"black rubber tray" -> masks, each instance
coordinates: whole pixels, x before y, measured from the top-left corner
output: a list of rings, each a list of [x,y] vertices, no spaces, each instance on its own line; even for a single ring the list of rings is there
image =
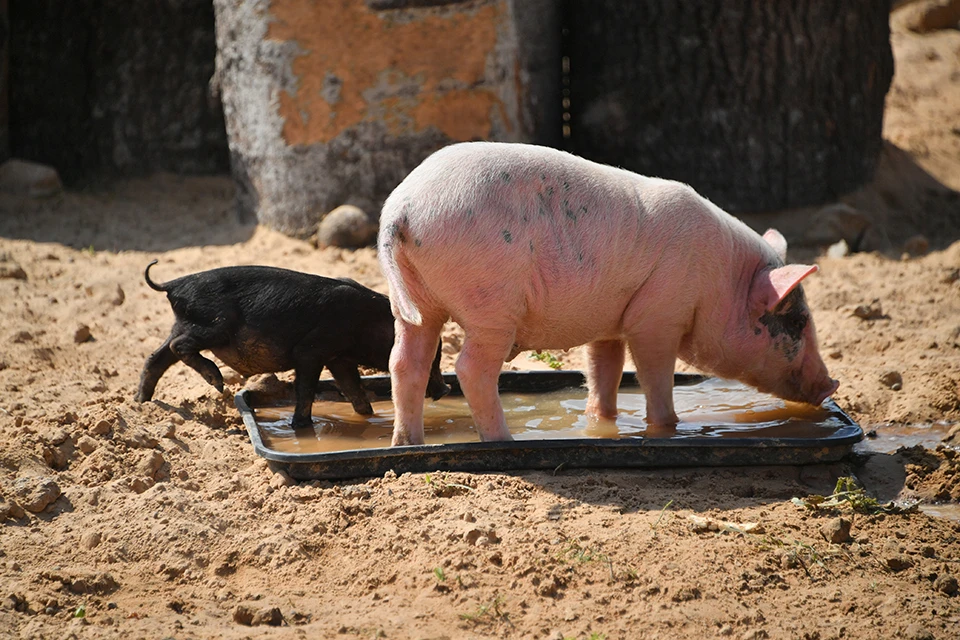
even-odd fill
[[[235,400],[256,453],[298,480],[329,479],[380,476],[392,469],[395,473],[445,471],[496,471],[522,469],[627,468],[809,464],[835,462],[844,457],[863,436],[861,428],[830,399],[824,405],[843,426],[823,438],[714,437],[654,438],[632,437],[617,439],[573,438],[503,442],[475,442],[349,450],[324,453],[297,454],[276,451],[265,446],[256,419],[255,397],[245,390],[236,394]],[[498,383],[502,392],[545,392],[584,385],[585,377],[580,371],[502,372]],[[378,396],[389,398],[390,376],[363,377],[365,387]],[[706,380],[703,376],[677,373],[674,386],[694,385]],[[322,380],[317,395],[340,394],[332,380]],[[463,395],[454,374],[443,374],[453,395]],[[632,373],[625,373],[620,386],[636,386]]]

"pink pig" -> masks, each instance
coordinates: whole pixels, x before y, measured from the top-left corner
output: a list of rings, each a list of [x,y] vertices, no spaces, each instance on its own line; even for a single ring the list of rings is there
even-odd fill
[[[545,147],[520,144],[474,142],[451,145],[435,153],[409,174],[384,203],[378,240],[379,260],[387,279],[396,322],[396,341],[389,359],[395,408],[394,445],[423,444],[423,399],[442,326],[450,317],[464,329],[465,339],[455,369],[482,440],[511,440],[496,386],[502,365],[523,350],[562,349],[588,344],[587,414],[611,419],[617,415],[617,392],[628,344],[647,400],[647,422],[667,426],[677,423],[671,391],[676,357],[714,375],[739,380],[783,398],[818,405],[837,389],[818,353],[815,328],[799,282],[818,267],[785,264],[786,241],[775,229],[760,235],[682,183],[646,177]]]

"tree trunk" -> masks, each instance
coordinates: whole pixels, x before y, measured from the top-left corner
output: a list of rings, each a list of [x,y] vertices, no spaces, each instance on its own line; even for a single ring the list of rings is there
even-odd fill
[[[893,62],[889,38],[889,0],[694,0],[564,1],[565,21],[570,26],[567,54],[570,60],[572,150],[584,156],[641,173],[687,182],[722,207],[735,211],[760,211],[823,203],[870,180],[880,151],[884,98],[892,78]]]
[[[208,83],[214,71],[215,46],[212,4],[207,0],[153,0],[147,3],[119,0],[10,0],[10,125],[12,153],[17,156],[55,166],[68,184],[104,177],[141,174],[161,170],[189,173],[227,172],[229,164],[221,104],[209,96]]]
[[[318,3],[303,0],[215,0],[219,76],[240,211],[283,233],[304,237],[312,233],[325,214],[341,204],[357,205],[375,219],[386,196],[425,156],[453,141],[484,139],[557,143],[560,128],[559,11],[552,0],[331,0]]]

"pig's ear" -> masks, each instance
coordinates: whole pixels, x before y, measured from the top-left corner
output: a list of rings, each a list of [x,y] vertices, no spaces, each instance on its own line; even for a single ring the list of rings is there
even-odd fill
[[[763,235],[763,239],[773,248],[781,260],[782,261],[786,262],[787,243],[785,238],[775,229],[770,228]]]
[[[819,269],[817,265],[787,265],[768,271],[762,271],[756,276],[751,293],[751,308],[758,312],[758,316],[767,311],[772,311],[805,278]]]

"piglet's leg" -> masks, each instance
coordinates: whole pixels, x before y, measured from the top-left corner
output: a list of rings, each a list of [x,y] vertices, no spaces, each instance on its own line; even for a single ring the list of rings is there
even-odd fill
[[[176,334],[172,334],[164,342],[147,360],[141,375],[138,392],[135,398],[136,402],[145,402],[151,400],[157,384],[162,375],[174,364],[179,360],[178,356],[171,350],[170,345]]]
[[[587,379],[588,393],[586,409],[587,415],[603,418],[616,418],[618,412],[617,405],[617,395],[620,382],[622,378],[625,355],[625,346],[622,340],[606,340],[590,343],[587,348]]]
[[[646,420],[649,425],[668,427],[675,425],[678,420],[674,409],[673,396],[673,382],[678,340],[674,341],[668,335],[665,340],[661,335],[655,338],[646,335],[641,337],[630,337],[628,341],[637,371],[637,377],[646,398]]]
[[[186,364],[198,372],[210,384],[222,393],[224,388],[222,375],[215,363],[199,354],[201,349],[207,349],[218,345],[201,344],[189,334],[185,334],[174,339],[170,346],[174,353]]]
[[[296,367],[295,372],[295,388],[296,404],[291,426],[295,429],[309,428],[313,426],[312,417],[312,406],[315,398],[316,388],[324,365],[315,363],[308,367]]]
[[[474,331],[466,330],[464,345],[455,365],[457,376],[474,418],[479,436],[482,441],[509,441],[513,439],[507,426],[498,391],[498,379],[502,364],[513,344],[515,334],[492,331]]]
[[[396,333],[395,343],[391,351],[389,367],[391,376],[392,395],[395,412],[395,420],[392,442],[393,446],[408,445],[419,445],[424,443],[423,407],[425,394],[432,363],[439,344],[442,323],[428,323],[418,326],[409,324],[399,318],[395,321]]]
[[[372,415],[374,412],[363,388],[360,375],[357,366],[352,363],[339,360],[334,360],[328,363],[328,368],[336,381],[341,392],[351,403],[356,413],[363,415]]]

